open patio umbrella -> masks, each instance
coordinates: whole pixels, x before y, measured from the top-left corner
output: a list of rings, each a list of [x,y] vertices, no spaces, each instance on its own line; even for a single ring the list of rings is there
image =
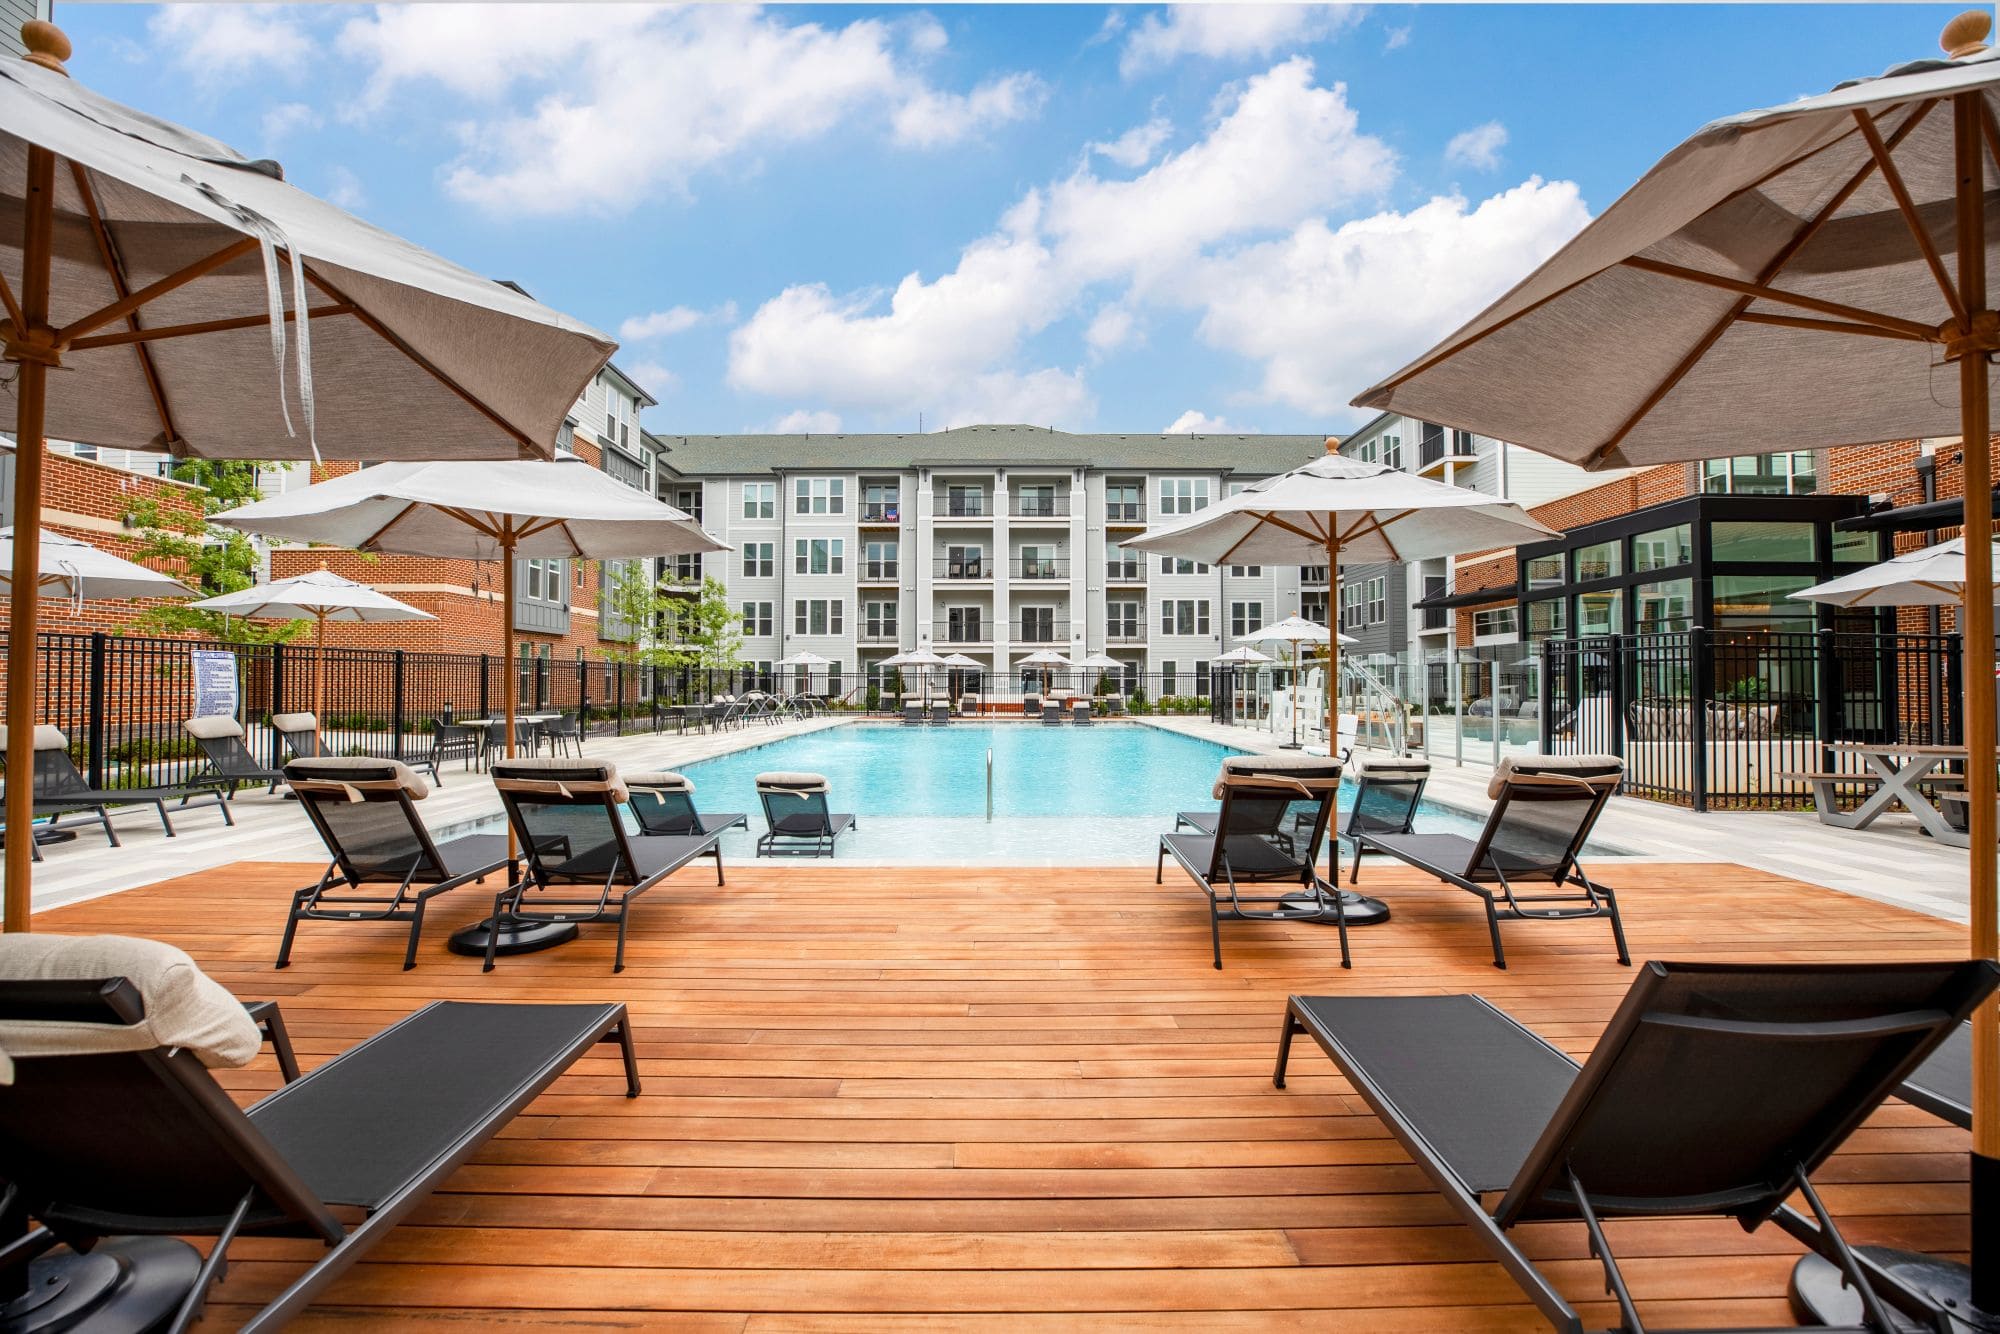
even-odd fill
[[[1215,663],[1221,663],[1234,666],[1267,664],[1276,660],[1271,657],[1252,648],[1242,646],[1219,655],[1210,660]]]
[[[1357,404],[1491,435],[1593,468],[1695,460],[1743,452],[1743,423],[1756,422],[1755,449],[1780,450],[1958,434],[1963,450],[1965,601],[1962,619],[1967,738],[1983,757],[1969,766],[1971,952],[1995,958],[2000,912],[1996,884],[1995,713],[1990,374],[2000,335],[1988,269],[2000,256],[1995,159],[2000,150],[2000,60],[1985,46],[1992,16],[1976,9],[1951,20],[1940,42],[1948,58],[1911,62],[1819,95],[1713,122],[1674,150],[1549,261],[1437,347],[1356,399]],[[1973,1018],[1973,1265],[1944,1280],[1936,1262],[1882,1260],[1955,1302],[1954,1317],[2000,1321],[2000,1004],[1989,998]],[[1820,1314],[1830,1308],[1801,1273],[1794,1294]]]
[[[436,619],[434,615],[334,573],[324,565],[318,570],[189,603],[194,608],[255,619],[288,620],[310,619],[315,621],[314,718],[324,718],[324,662],[326,625],[329,620],[354,623]]]
[[[17,438],[15,582],[37,577],[44,445],[49,436],[104,446],[171,451],[176,455],[257,459],[407,457],[416,441],[431,458],[546,457],[567,410],[616,346],[610,338],[533,302],[519,291],[462,269],[289,186],[275,162],[250,160],[218,141],[114,102],[70,81],[63,68],[71,44],[52,24],[33,20],[21,29],[28,56],[0,67],[0,211],[13,222],[0,232],[0,359],[16,366],[0,393],[0,427]],[[29,771],[36,696],[36,599],[13,598],[9,620],[8,763],[15,772]],[[5,851],[4,927],[26,930],[32,905],[29,847],[21,840]],[[8,786],[7,821],[19,828],[30,823],[32,789],[26,783]]]
[[[1903,554],[1796,592],[1791,597],[1845,607],[1930,606],[1959,604],[1964,601],[1967,579],[1964,539],[1955,538]],[[2000,558],[2000,544],[1995,544],[1995,556]]]
[[[929,671],[934,668],[950,666],[944,658],[929,649],[921,648],[900,652],[882,660],[880,667],[919,667],[924,669],[922,696],[925,700],[929,700]]]
[[[807,685],[809,694],[811,681],[811,673],[814,668],[832,666],[832,660],[809,651],[800,650],[777,661],[774,667],[805,667],[807,671]]]
[[[1281,748],[1299,749],[1297,696],[1300,671],[1299,644],[1330,644],[1329,627],[1293,615],[1241,637],[1242,644],[1263,642],[1290,644],[1292,653],[1292,707],[1293,738]],[[1331,698],[1336,692],[1337,678],[1332,669],[1338,645],[1356,643],[1351,637],[1334,633],[1331,637],[1334,648],[1329,649],[1328,710],[1328,749],[1330,755],[1337,745],[1336,707]],[[1236,651],[1254,653],[1261,661],[1271,660],[1251,649],[1240,649]]]
[[[1511,502],[1390,467],[1339,456],[1337,440],[1328,440],[1326,455],[1291,471],[1265,479],[1184,519],[1149,530],[1123,544],[1128,547],[1212,564],[1327,565],[1330,590],[1337,590],[1342,558],[1363,562],[1403,562],[1510,546],[1554,533]],[[1330,750],[1337,739],[1338,643],[1328,645],[1327,733]]]
[[[37,597],[73,601],[189,596],[193,591],[171,576],[138,564],[64,534],[42,528],[39,534]],[[13,597],[15,529],[0,527],[0,596]]]
[[[1052,671],[1057,668],[1072,668],[1078,665],[1061,653],[1052,649],[1040,649],[1020,659],[1016,666],[1036,666],[1042,668],[1043,687],[1045,692],[1052,690]]]
[[[954,652],[943,656],[942,661],[950,669],[957,672],[970,671],[984,672],[985,668],[979,661],[961,653]]]

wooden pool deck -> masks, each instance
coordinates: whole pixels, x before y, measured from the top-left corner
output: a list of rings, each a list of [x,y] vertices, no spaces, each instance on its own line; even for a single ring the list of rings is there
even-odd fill
[[[399,927],[305,925],[291,970],[270,967],[296,865],[243,863],[38,914],[37,930],[146,935],[180,944],[241,998],[277,998],[309,1067],[429,1000],[624,1000],[634,1017],[647,1092],[628,1102],[610,1058],[586,1058],[297,1323],[296,1329],[567,1328],[780,1331],[811,1329],[1481,1331],[1542,1329],[1540,1319],[1310,1042],[1298,1047],[1287,1091],[1269,1079],[1286,994],[1478,991],[1580,1057],[1628,985],[1602,921],[1510,926],[1508,972],[1495,971],[1474,899],[1391,869],[1363,873],[1396,919],[1354,935],[1355,969],[1343,974],[1331,930],[1307,925],[1224,924],[1225,972],[1211,969],[1203,902],[1182,882],[1155,888],[1150,872],[843,868],[826,863],[732,868],[726,889],[691,868],[635,906],[630,968],[613,977],[609,929],[485,975],[442,942],[491,901],[477,887],[437,900],[417,969],[401,973]],[[1962,957],[1962,927],[1737,867],[1605,866],[1622,895],[1635,958],[1764,960]],[[1816,1179],[1852,1239],[1960,1254],[1966,1246],[1966,1133],[1893,1102],[1878,1112]],[[1750,1236],[1729,1224],[1624,1222],[1610,1225],[1646,1319],[1716,1327],[1789,1321],[1784,1282],[1798,1248],[1772,1229]],[[311,1243],[242,1241],[204,1329],[228,1329],[298,1272]],[[1523,1233],[1588,1319],[1615,1320],[1579,1226],[1538,1224]],[[277,1085],[274,1064],[220,1073],[246,1102]]]

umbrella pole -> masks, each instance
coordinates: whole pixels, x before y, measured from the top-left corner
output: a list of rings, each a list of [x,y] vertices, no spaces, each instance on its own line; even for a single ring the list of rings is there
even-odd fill
[[[317,726],[324,728],[324,707],[325,629],[327,613],[323,610],[315,613],[316,626],[313,674],[314,678],[314,719]]]
[[[507,758],[514,758],[516,739],[517,687],[514,660],[516,650],[515,633],[512,620],[516,578],[514,556],[515,544],[511,521],[503,529],[501,540],[503,601],[503,651],[505,660],[503,673],[504,749]],[[511,821],[509,827],[509,857],[515,853]]]
[[[1339,538],[1334,527],[1334,515],[1328,514],[1327,519],[1326,552],[1328,569],[1329,615],[1327,658],[1326,708],[1327,706],[1326,733],[1329,757],[1338,752],[1338,694],[1339,642],[1338,617],[1335,612],[1338,595]]]
[[[33,751],[38,669],[37,643],[40,525],[48,366],[59,363],[48,322],[53,223],[54,154],[31,144],[27,155],[25,215],[19,320],[21,327],[0,356],[19,365],[17,385],[14,560],[8,650],[5,817],[8,834],[4,856],[4,930],[29,931],[32,906],[33,808]]]

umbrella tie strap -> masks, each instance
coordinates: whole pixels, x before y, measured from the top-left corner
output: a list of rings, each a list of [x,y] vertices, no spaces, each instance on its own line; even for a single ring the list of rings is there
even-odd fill
[[[293,290],[292,298],[298,327],[296,360],[302,413],[314,462],[321,462],[316,440],[316,410],[311,364],[308,304],[302,257],[277,222],[223,195],[210,184],[184,175],[182,180],[228,214],[258,242],[264,272],[272,352],[278,376],[280,404],[288,435],[296,437],[285,382],[286,346],[284,288],[276,253],[281,247],[289,257]]]

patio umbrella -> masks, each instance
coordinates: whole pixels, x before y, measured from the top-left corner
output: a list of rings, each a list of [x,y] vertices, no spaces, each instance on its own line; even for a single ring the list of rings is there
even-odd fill
[[[809,691],[812,668],[831,666],[832,660],[803,649],[775,662],[774,667],[805,667],[807,671],[807,685]]]
[[[1794,593],[1793,598],[1849,607],[1921,606],[1958,604],[1964,601],[1967,577],[1963,538],[1956,538],[1903,554]],[[1995,555],[2000,558],[2000,544],[1996,544]]]
[[[1242,646],[1219,655],[1210,661],[1234,666],[1267,664],[1276,660],[1271,657],[1247,646]]]
[[[961,672],[969,670],[982,672],[986,669],[979,661],[961,653],[954,652],[943,656],[942,661],[951,670]]]
[[[329,620],[354,623],[436,619],[434,615],[334,573],[323,564],[320,570],[196,601],[190,607],[256,619],[287,620],[312,619],[315,623],[314,716],[324,718],[324,666],[326,624]]]
[[[277,163],[249,160],[220,142],[104,98],[66,78],[70,42],[47,21],[23,25],[27,59],[0,66],[0,162],[0,212],[16,222],[0,231],[0,358],[16,367],[0,397],[0,427],[17,438],[16,513],[28,519],[13,544],[16,583],[37,577],[44,444],[48,437],[191,456],[249,458],[387,458],[407,455],[416,441],[432,458],[547,456],[567,410],[616,346],[610,338],[330,206],[287,184]],[[11,600],[7,702],[9,767],[29,771],[36,696],[36,599]],[[25,839],[5,851],[4,927],[28,928],[32,871]],[[27,827],[32,793],[25,782],[7,789],[7,821]]]
[[[882,660],[879,666],[888,667],[920,667],[925,669],[923,696],[927,701],[929,697],[928,684],[928,674],[930,669],[950,666],[945,659],[928,648],[921,648],[900,652]]]
[[[1292,709],[1293,739],[1282,748],[1299,749],[1298,717],[1299,644],[1329,644],[1329,628],[1293,615],[1242,637],[1241,643],[1269,642],[1290,644],[1292,651]],[[1330,647],[1329,654],[1327,734],[1329,755],[1333,753],[1338,740],[1335,696],[1337,692],[1337,678],[1333,670],[1338,647]],[[1333,645],[1356,643],[1350,636],[1333,634]],[[1263,654],[1256,654],[1259,659],[1269,661]]]
[[[1996,873],[1995,727],[1990,366],[2000,340],[1988,269],[2000,257],[1993,157],[2000,144],[2000,62],[1985,44],[1992,16],[1974,9],[1950,21],[1940,42],[1948,58],[1911,62],[1819,95],[1713,122],[1674,150],[1551,259],[1446,340],[1355,402],[1491,435],[1593,468],[1694,460],[1742,452],[1744,422],[1754,422],[1761,451],[1958,434],[1963,448],[1965,575],[1964,636],[1967,735],[1983,757],[1969,766],[1971,951],[1993,959],[2000,912]],[[1974,1309],[2000,1326],[2000,1257],[1989,1252],[2000,1221],[2000,1004],[1989,998],[1973,1019],[1973,1195],[1975,1264],[1958,1272],[1957,1319]]]
[[[1042,668],[1043,687],[1045,692],[1052,690],[1052,671],[1056,668],[1071,668],[1077,665],[1058,651],[1051,649],[1040,649],[1021,659],[1016,666],[1037,666]]]
[[[127,560],[62,533],[41,528],[39,535],[37,597],[72,601],[189,596],[193,591],[171,576]],[[15,529],[0,527],[0,596],[13,597]]]
[[[1511,502],[1388,466],[1339,456],[1338,441],[1329,439],[1326,455],[1291,471],[1261,481],[1184,519],[1146,531],[1123,545],[1212,564],[1327,565],[1330,590],[1337,589],[1342,558],[1363,562],[1403,562],[1510,546],[1554,533]],[[1337,736],[1338,643],[1328,646],[1327,732],[1330,750]]]

